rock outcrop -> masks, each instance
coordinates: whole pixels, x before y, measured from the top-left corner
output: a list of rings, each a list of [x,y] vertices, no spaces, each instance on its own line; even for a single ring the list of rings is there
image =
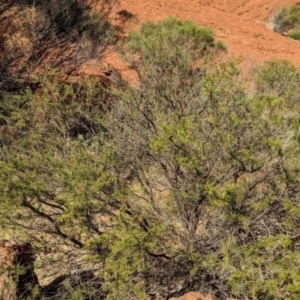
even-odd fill
[[[216,296],[211,293],[205,296],[202,293],[198,292],[189,292],[184,295],[180,297],[176,297],[168,299],[170,300],[219,300]],[[160,297],[150,297],[146,300],[165,300],[164,298]],[[237,299],[229,298],[226,300],[239,300]]]
[[[219,300],[212,294],[211,293],[206,296],[199,292],[190,292],[178,298],[172,298],[169,300]]]

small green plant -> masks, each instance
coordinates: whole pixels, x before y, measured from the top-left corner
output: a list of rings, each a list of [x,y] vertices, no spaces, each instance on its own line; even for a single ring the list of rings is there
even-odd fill
[[[293,29],[292,29],[288,35],[289,37],[293,39],[298,40],[300,41],[300,24],[299,24]]]
[[[299,70],[288,61],[284,60],[282,61],[274,60],[264,62],[261,66],[256,67],[253,71],[253,76],[256,86],[260,93],[267,94],[274,94],[286,97],[290,99],[292,94],[298,94],[298,83],[300,79],[300,74]]]
[[[273,14],[269,20],[268,25],[269,28],[274,31],[280,33],[289,32],[288,36],[293,39],[300,40],[300,28],[299,30],[300,22],[300,5],[295,5],[288,7],[284,8],[280,8]]]

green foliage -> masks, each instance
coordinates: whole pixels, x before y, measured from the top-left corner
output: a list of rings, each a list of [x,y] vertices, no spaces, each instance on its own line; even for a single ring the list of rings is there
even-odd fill
[[[288,36],[293,39],[295,40],[299,40],[300,42],[300,24],[299,24],[289,32]]]
[[[203,58],[203,54],[214,48],[224,51],[226,47],[220,42],[214,42],[213,33],[211,29],[197,26],[191,21],[182,21],[171,17],[155,24],[148,22],[143,23],[139,32],[130,32],[128,38],[122,48],[122,53],[129,58],[128,55],[133,59],[132,54],[137,54],[141,56],[143,60],[148,62],[153,61],[162,74],[166,72],[174,72],[173,68],[185,70],[190,69],[192,64],[196,62],[198,59]]]
[[[286,31],[290,31],[288,35],[289,37],[294,39],[299,40],[299,29],[298,29],[300,22],[300,5],[296,4],[298,5],[294,5],[287,7],[281,8],[276,11],[270,19],[268,24],[270,28],[271,29],[276,32],[282,33]]]
[[[296,101],[295,97],[298,97],[300,74],[299,69],[294,66],[289,62],[285,60],[281,61],[275,60],[270,60],[272,61],[267,61],[258,67],[253,70],[253,76],[255,80],[256,87],[259,93],[270,95],[276,95],[284,98],[288,101]]]
[[[106,258],[103,277],[104,281],[103,289],[108,292],[108,299],[114,299],[123,297],[128,298],[135,296],[142,300],[146,296],[145,294],[146,280],[141,280],[143,276],[149,266],[146,261],[145,254],[154,253],[159,249],[159,243],[163,238],[163,234],[166,230],[166,226],[162,225],[154,227],[147,231],[142,231],[139,225],[139,222],[128,222],[128,218],[125,213],[121,213],[120,217],[118,221],[118,226],[114,232],[101,237],[101,243],[111,249],[110,255]]]
[[[299,70],[286,62],[271,61],[254,70],[250,79],[254,85],[254,90],[249,90],[245,83],[239,76],[240,72],[234,62],[212,65],[188,44],[189,49],[188,60],[184,54],[184,47],[180,50],[169,46],[168,38],[158,41],[155,35],[140,35],[136,33],[131,35],[128,42],[123,48],[128,60],[138,72],[141,83],[139,89],[128,87],[127,91],[122,92],[114,113],[119,121],[114,131],[121,134],[112,136],[120,143],[124,135],[123,147],[120,153],[123,158],[135,166],[134,170],[144,186],[146,202],[155,209],[162,222],[166,219],[174,226],[177,235],[180,229],[184,232],[177,249],[188,256],[176,255],[182,266],[189,265],[195,253],[203,253],[207,250],[201,241],[202,237],[197,231],[200,222],[206,224],[206,238],[215,242],[230,239],[232,233],[243,248],[232,246],[246,261],[251,260],[251,253],[256,253],[256,240],[259,236],[266,237],[286,237],[278,234],[279,226],[283,226],[282,217],[290,214],[284,210],[284,199],[291,198],[291,194],[286,190],[286,186],[293,186],[293,203],[297,202],[298,189],[295,185],[294,179],[299,169],[299,164],[295,159],[299,154],[298,138],[299,130],[298,114],[299,110]],[[228,286],[236,296],[278,299],[281,289],[285,296],[289,293],[291,286],[284,281],[282,289],[274,288],[283,284],[277,279],[289,275],[279,273],[273,277],[265,276],[260,287],[255,287],[255,279],[259,273],[258,265],[253,262],[253,269],[241,287],[235,277],[242,276],[244,266],[237,266],[236,272],[226,277],[227,285],[220,287],[223,292]],[[212,277],[217,276],[218,263],[210,263],[214,260],[206,257],[203,262],[198,262],[196,269],[209,272]],[[162,204],[160,198],[152,191],[160,188],[159,181],[164,182],[169,191],[167,207]],[[278,265],[284,266],[284,246],[280,251],[277,264],[270,264],[271,273],[277,270]],[[201,61],[200,73],[193,71],[193,66],[196,61]],[[178,62],[172,58],[177,56],[177,51],[182,51],[183,61]],[[267,253],[262,259],[261,264],[267,265],[271,255]],[[234,262],[230,261],[223,274],[227,274]],[[153,176],[146,171],[149,167],[157,175]],[[292,251],[286,256],[292,259],[296,253]],[[193,245],[191,252],[185,244]],[[172,219],[176,211],[176,222]],[[295,235],[294,228],[289,234]],[[152,23],[147,26],[156,28]],[[247,254],[245,250],[254,251]],[[127,118],[130,126],[126,125]]]
[[[57,245],[67,239],[76,247],[82,247],[83,243],[77,239],[78,235],[85,233],[86,240],[91,235],[101,232],[99,226],[95,226],[92,215],[105,215],[109,208],[107,194],[113,194],[116,179],[114,175],[114,156],[109,146],[105,143],[106,133],[101,123],[102,114],[105,114],[105,103],[106,94],[100,83],[90,81],[80,85],[62,84],[52,81],[54,77],[46,76],[42,82],[40,90],[34,94],[29,90],[17,96],[11,96],[17,101],[10,101],[10,108],[4,121],[7,127],[12,129],[14,133],[10,141],[2,140],[1,180],[0,187],[2,192],[1,211],[1,222],[3,226],[13,230],[25,226],[22,230],[18,230],[18,235],[32,239],[41,227],[48,228],[44,233],[35,237],[35,241],[42,246],[54,236],[59,239],[52,242]]]
[[[20,94],[2,93],[0,107],[1,134],[0,187],[1,194],[0,211],[1,226],[8,231],[14,230],[15,237],[29,240],[37,249],[50,252],[50,257],[45,255],[45,264],[52,262],[57,269],[65,268],[80,269],[89,264],[98,270],[96,284],[89,282],[74,286],[71,281],[65,281],[61,298],[74,299],[99,298],[97,291],[101,290],[101,297],[108,299],[142,298],[151,293],[158,293],[167,298],[187,290],[213,291],[222,295],[253,299],[299,299],[299,236],[300,112],[299,69],[284,61],[270,61],[254,69],[246,79],[235,61],[215,62],[220,50],[209,29],[198,27],[190,21],[181,21],[171,18],[156,24],[146,22],[139,32],[132,32],[119,48],[138,75],[138,87],[123,83],[108,91],[95,79],[75,84],[60,83],[60,74],[52,71],[38,79],[39,87],[34,90],[29,88]]]
[[[299,263],[300,259],[298,251],[294,249],[291,239],[284,235],[276,235],[262,238],[257,241],[252,243],[250,247],[247,245],[239,245],[235,240],[227,241],[223,243],[224,258],[221,264],[224,270],[230,270],[230,275],[228,283],[231,286],[233,294],[242,296],[246,295],[252,299],[266,299],[270,300],[277,299],[298,299],[300,294],[299,283]]]

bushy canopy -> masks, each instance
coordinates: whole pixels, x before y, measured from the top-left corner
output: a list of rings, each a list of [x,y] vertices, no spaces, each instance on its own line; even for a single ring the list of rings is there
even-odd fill
[[[224,49],[214,38],[211,30],[198,27],[190,21],[180,21],[173,18],[155,24],[147,22],[139,32],[134,32],[119,46],[122,53],[138,76],[139,86],[132,86],[124,82],[116,82],[109,91],[99,82],[93,80],[79,83],[61,83],[56,72],[51,72],[38,79],[39,88],[33,91],[29,89],[16,95],[1,91],[1,124],[0,221],[6,235],[32,242],[43,262],[39,277],[46,277],[44,270],[51,263],[54,274],[63,268],[68,270],[92,268],[99,284],[86,283],[79,294],[78,289],[68,291],[67,299],[129,299],[133,297],[143,298],[147,294],[159,294],[165,297],[180,295],[189,290],[214,291],[217,296],[256,299],[298,299],[300,294],[299,269],[299,182],[300,128],[299,69],[286,62],[270,61],[256,68],[248,77],[242,75],[235,61],[217,61]]]

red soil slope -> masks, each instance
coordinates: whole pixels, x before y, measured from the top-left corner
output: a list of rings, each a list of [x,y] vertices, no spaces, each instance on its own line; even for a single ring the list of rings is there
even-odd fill
[[[223,41],[228,47],[228,55],[236,57],[242,56],[249,66],[270,58],[287,59],[300,67],[300,42],[289,39],[268,29],[266,25],[266,21],[275,10],[279,7],[300,3],[296,0],[120,0],[111,18],[116,18],[118,12],[122,10],[126,10],[136,16],[139,22],[132,28],[137,29],[142,21],[148,20],[156,22],[169,16],[174,16],[183,19],[190,19],[199,25],[206,26],[213,28],[215,33],[215,37]],[[123,64],[115,53],[109,53],[104,61],[109,63],[120,71],[125,78],[130,77],[128,68]],[[94,73],[93,68],[90,67],[90,72]]]
[[[214,6],[225,11],[236,14],[236,15],[248,18],[264,21],[268,19],[271,13],[279,7],[287,6],[292,5],[297,3],[297,1],[289,0],[247,0],[213,0],[209,2]]]

